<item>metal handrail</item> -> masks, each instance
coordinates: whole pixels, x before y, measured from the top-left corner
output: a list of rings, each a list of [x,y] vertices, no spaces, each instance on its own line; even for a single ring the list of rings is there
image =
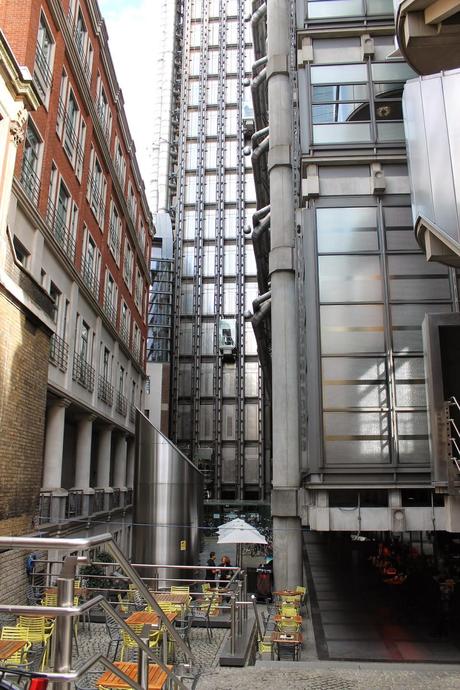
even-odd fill
[[[449,399],[448,404],[450,406],[455,405],[460,411],[460,405],[455,396],[451,396]]]
[[[130,579],[153,610],[159,617],[168,632],[191,662],[196,662],[190,649],[182,639],[147,587],[114,541],[110,532],[101,535],[85,538],[50,538],[28,537],[6,537],[0,536],[0,547],[11,548],[56,549],[61,549],[73,552],[91,549],[104,544],[123,571]],[[90,602],[86,602],[79,607],[84,611]],[[129,629],[129,634],[135,639],[134,633]],[[47,606],[47,611],[51,613],[51,608]],[[73,607],[67,608],[76,611]],[[32,609],[37,607],[26,607]]]

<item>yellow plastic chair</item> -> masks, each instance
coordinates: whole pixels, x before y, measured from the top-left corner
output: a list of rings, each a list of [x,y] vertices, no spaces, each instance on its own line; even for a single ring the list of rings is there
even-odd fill
[[[45,593],[45,595],[43,598],[41,602],[43,606],[52,607],[56,607],[57,605],[57,593]]]
[[[286,617],[293,617],[297,615],[298,615],[298,610],[296,607],[288,606],[282,606],[279,611],[281,616]]]
[[[170,592],[173,593],[185,593],[189,594],[190,592],[190,587],[188,586],[171,586],[170,588]]]
[[[124,660],[125,651],[129,653],[129,649],[138,649],[137,642],[124,630],[121,631],[122,637],[122,646],[121,650],[120,661]],[[138,624],[130,626],[137,635],[141,633],[143,628],[143,624]]]
[[[203,593],[207,593],[210,592],[211,588],[209,583],[203,583],[202,586],[202,591]]]
[[[6,666],[14,666],[12,667],[20,666],[27,670],[31,663],[28,659],[28,653],[31,648],[32,644],[28,639],[27,634],[27,630],[18,626],[4,626],[1,631],[0,639],[3,640],[26,641],[26,645],[20,650],[2,662]]]
[[[284,618],[276,624],[279,631],[283,633],[288,634],[296,633],[300,631],[300,625],[296,623],[291,619],[287,618]]]
[[[43,616],[34,617],[30,616],[19,616],[18,622],[20,627],[27,631],[27,640],[33,643],[37,643],[43,645],[43,655],[40,670],[44,669],[48,661],[50,648],[50,641],[54,628],[54,621],[50,621]]]
[[[119,608],[119,612],[122,614],[127,614],[129,609],[128,608],[127,601],[124,599],[122,597],[119,593],[117,597]]]

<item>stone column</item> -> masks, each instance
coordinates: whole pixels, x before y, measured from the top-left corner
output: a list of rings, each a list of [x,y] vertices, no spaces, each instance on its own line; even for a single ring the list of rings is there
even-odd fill
[[[95,419],[95,415],[86,415],[79,420],[77,430],[76,455],[75,480],[74,483],[76,489],[85,489],[89,488],[90,484],[91,456],[92,440],[92,434],[93,422]]]
[[[126,489],[126,479],[127,457],[127,436],[122,432],[118,437],[115,452],[115,459],[114,478],[113,485],[115,488]]]
[[[133,490],[134,486],[134,481],[135,459],[135,438],[131,436],[128,440],[127,463],[127,487]]]
[[[98,463],[97,466],[97,482],[96,480],[97,487],[107,489],[110,485],[110,469],[112,433],[113,426],[107,425],[99,431]]]
[[[44,462],[42,488],[45,490],[51,490],[61,487],[64,434],[65,420],[65,411],[69,404],[69,401],[62,399],[57,399],[51,403],[48,409],[46,423],[45,439]]]

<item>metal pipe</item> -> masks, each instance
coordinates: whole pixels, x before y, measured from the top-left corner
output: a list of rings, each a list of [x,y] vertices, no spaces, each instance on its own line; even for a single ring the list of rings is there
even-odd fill
[[[265,153],[269,150],[269,136],[267,136],[252,152],[251,160],[253,164],[258,162],[259,158]]]
[[[70,672],[72,668],[72,634],[74,618],[72,614],[71,616],[56,617],[55,644],[54,669],[57,673],[62,672]],[[69,556],[64,561],[60,575],[57,580],[57,600],[58,606],[69,607],[73,607],[74,599],[74,582],[77,564],[77,557],[73,556]],[[55,690],[70,690],[70,683],[66,682],[55,682]]]
[[[255,313],[260,310],[261,305],[265,302],[269,300],[271,297],[271,291],[269,291],[259,296],[254,300],[253,300],[252,304],[254,312]]]
[[[257,607],[257,598],[253,595],[251,595],[252,604],[254,609],[256,624],[260,642],[263,638],[262,630],[260,622],[259,615]]]
[[[110,541],[113,537],[109,532],[104,534],[84,539],[82,538],[75,539],[28,537],[0,537],[0,548],[25,548],[48,549],[65,549],[75,551],[90,549]]]
[[[252,16],[251,21],[252,26],[253,28],[253,32],[255,26],[260,20],[266,16],[267,12],[267,6],[265,1],[254,13]]]
[[[252,66],[252,70],[253,76],[255,71],[256,70],[261,66],[264,65],[266,65],[268,60],[267,56],[263,56],[254,62]]]
[[[247,573],[245,570],[243,573],[243,599],[246,604],[247,601],[248,594],[247,589]],[[246,606],[244,606],[243,609],[244,617],[246,621],[248,618],[248,610]]]
[[[252,148],[262,139],[266,138],[269,133],[269,127],[265,127],[265,128],[259,130],[254,133],[251,138],[251,142]]]
[[[242,581],[238,581],[238,593],[237,612],[238,630],[238,634],[241,638],[243,631],[243,612],[242,607],[238,604],[243,598],[242,593],[242,589],[243,585]]]
[[[271,208],[270,205],[268,205],[258,210],[252,215],[253,225],[257,223],[265,216],[269,213]]]
[[[138,668],[138,682],[141,687],[145,690],[147,690],[148,686],[148,677],[149,673],[148,662],[148,658],[143,649],[139,649]]]
[[[235,595],[232,591],[231,595],[230,600],[231,609],[230,607],[230,650],[232,655],[235,654],[236,632],[236,614],[235,599]]]

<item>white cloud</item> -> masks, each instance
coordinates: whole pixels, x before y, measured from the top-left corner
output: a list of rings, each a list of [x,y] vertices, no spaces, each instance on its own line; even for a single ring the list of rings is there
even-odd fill
[[[158,4],[156,0],[99,0],[99,4],[107,25],[109,36],[109,45],[119,83],[122,89],[130,131],[135,143],[139,166],[147,187],[151,175],[149,153],[152,137],[154,93],[156,88],[155,77],[156,50],[159,42],[158,29],[159,29]]]

